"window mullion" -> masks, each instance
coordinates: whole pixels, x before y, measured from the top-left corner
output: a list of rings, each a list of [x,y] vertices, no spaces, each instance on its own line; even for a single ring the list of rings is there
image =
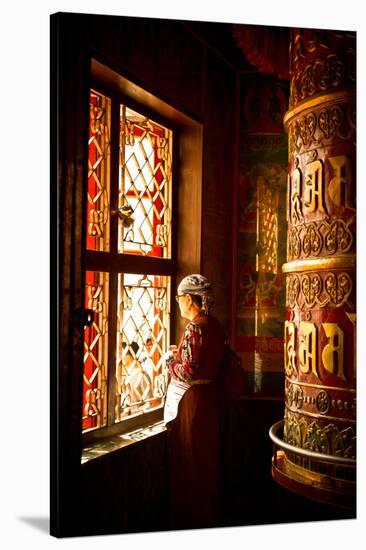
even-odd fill
[[[108,381],[107,385],[108,389],[108,415],[107,426],[114,425],[115,419],[116,391],[116,352],[117,330],[118,273],[110,272],[109,318],[108,337]],[[112,97],[111,132],[111,169],[110,192],[110,251],[112,255],[117,252],[118,238],[118,217],[116,214],[118,208],[119,168],[119,127],[120,123],[119,110],[119,101],[114,97]]]

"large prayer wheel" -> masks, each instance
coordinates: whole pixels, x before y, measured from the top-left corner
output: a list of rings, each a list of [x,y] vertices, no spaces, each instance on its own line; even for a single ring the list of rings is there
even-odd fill
[[[355,507],[356,412],[356,319],[355,258],[356,242],[355,196],[356,184],[356,51],[355,33],[294,29],[291,34],[290,55],[290,105],[284,119],[289,141],[289,168],[287,206],[288,237],[287,244],[287,262],[281,267],[286,277],[286,316],[284,328],[285,404],[284,420],[271,427],[271,437],[279,451],[274,454],[272,476],[285,487],[310,498],[351,509]]]

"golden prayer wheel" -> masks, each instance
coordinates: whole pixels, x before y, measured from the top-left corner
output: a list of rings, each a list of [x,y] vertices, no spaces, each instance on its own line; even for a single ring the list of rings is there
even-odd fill
[[[287,262],[281,267],[286,277],[286,317],[284,327],[285,409],[284,420],[275,424],[269,434],[279,450],[274,453],[272,475],[282,485],[302,495],[327,503],[351,509],[355,509],[356,445],[356,288],[356,242],[355,195],[356,189],[356,42],[354,33],[300,29],[292,29],[290,48],[290,104],[284,120],[289,142],[289,169],[287,203],[288,238],[287,243]]]

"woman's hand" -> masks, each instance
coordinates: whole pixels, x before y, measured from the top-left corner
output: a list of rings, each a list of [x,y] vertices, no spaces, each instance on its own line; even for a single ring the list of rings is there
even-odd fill
[[[167,363],[168,363],[173,359],[174,359],[179,355],[178,348],[176,345],[170,345],[168,348],[167,352],[164,354],[164,358]]]
[[[168,348],[168,350],[173,356],[178,355],[178,347],[175,345],[170,345]]]

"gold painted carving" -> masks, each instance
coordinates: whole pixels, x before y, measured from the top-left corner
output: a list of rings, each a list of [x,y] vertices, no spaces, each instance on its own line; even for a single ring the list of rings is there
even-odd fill
[[[324,426],[315,420],[308,421],[303,417],[299,418],[287,410],[285,411],[284,438],[286,442],[299,448],[309,449],[310,450],[347,458],[356,458],[356,432],[355,427],[349,426],[342,428],[333,422]]]
[[[352,96],[349,95],[344,98],[347,102],[334,105],[334,100],[331,98],[333,105],[324,106],[321,102],[318,109],[309,111],[309,106],[303,106],[296,116],[292,113],[291,121],[288,125],[289,146],[289,155],[290,159],[294,154],[301,154],[315,147],[323,147],[331,144],[336,140],[348,140],[355,135],[355,116],[356,108]],[[303,110],[306,109],[305,115]],[[324,99],[328,100],[328,96]]]
[[[322,364],[325,370],[334,376],[346,382],[348,381],[345,373],[344,356],[344,332],[337,323],[321,323],[321,327],[323,328],[327,341],[321,352]],[[317,354],[317,328],[315,323],[304,321],[299,323],[299,343],[298,347],[299,367],[300,371],[304,374],[313,374],[321,381],[321,378],[318,371]],[[289,377],[297,374],[296,359],[296,326],[294,322],[285,321],[284,354],[284,363],[286,374]]]
[[[287,410],[296,413],[302,413],[308,417],[319,418],[319,413],[322,417],[336,421],[355,422],[356,399],[351,400],[339,399],[331,399],[330,394],[321,386],[312,386],[319,392],[315,395],[306,394],[306,388],[304,389],[304,384],[301,384],[297,381],[292,381],[285,389],[286,406]],[[349,411],[351,415],[347,418],[342,418],[338,416],[339,411]],[[335,409],[335,413],[331,416],[327,414],[331,409]],[[318,412],[309,412],[315,407]],[[312,409],[306,408],[308,404]],[[339,390],[338,387],[333,389]]]
[[[302,194],[302,174],[299,168],[294,169],[289,180],[289,187],[288,192],[290,212],[289,218],[292,226],[304,225],[304,217],[303,208],[309,213],[326,213],[324,194],[324,171],[322,162],[316,159],[316,151],[311,151],[308,156],[313,159],[304,166],[304,175],[305,183],[303,197]],[[328,184],[327,190],[329,198],[336,207],[352,207],[352,172],[351,161],[344,155],[340,155],[327,158],[333,171],[333,174]],[[320,228],[322,225],[331,231],[335,223],[349,226],[351,219],[347,223],[342,219],[330,221],[326,218],[318,223]]]
[[[306,307],[309,308],[313,307],[316,303],[320,303],[319,297],[322,291],[322,280],[319,274],[316,273],[311,276],[309,275],[304,275],[302,278],[301,288],[305,301]]]
[[[345,429],[334,435],[334,441],[333,446],[335,455],[340,456],[351,458],[354,458],[355,456],[356,436],[353,427],[349,427]]]
[[[316,116],[312,111],[310,113],[300,118],[299,123],[298,131],[304,146],[307,147],[314,141],[314,135],[317,121]]]
[[[299,410],[302,408],[304,401],[304,393],[302,387],[291,383],[286,389],[285,391],[286,401],[289,407],[294,406],[295,406],[295,408]]]
[[[320,89],[323,91],[328,89],[331,87],[336,87],[340,85],[344,79],[346,75],[346,70],[343,61],[334,54],[330,54],[325,60],[324,62],[319,60],[315,61],[314,68],[318,69],[319,80],[318,84]]]
[[[350,382],[349,378],[346,374],[345,370],[344,355],[344,332],[337,323],[320,323],[327,340],[321,351],[321,359],[323,368],[329,373],[345,382]],[[318,339],[317,332],[317,326],[313,323],[306,321],[299,324],[298,352],[299,366],[299,370],[304,374],[314,374],[321,382],[322,378],[319,374],[317,356]],[[285,321],[284,354],[284,363],[287,380],[292,382],[291,377],[297,375],[296,358],[296,324],[293,322]],[[321,400],[317,405],[319,410],[323,415],[326,411],[321,408]],[[318,387],[311,384],[302,383],[306,386]],[[344,409],[349,409],[347,404]],[[354,364],[354,376],[355,374],[355,362]],[[326,389],[325,385],[320,387]]]
[[[344,118],[344,114],[342,109],[339,106],[335,106],[331,109],[327,109],[325,108],[320,111],[318,121],[320,130],[325,138],[328,139],[332,137],[335,133],[337,129],[340,125]]]
[[[349,207],[351,206],[351,189],[352,173],[350,160],[346,156],[342,155],[341,156],[329,157],[328,159],[334,171],[334,175],[328,183],[328,193],[330,198],[335,205]]]
[[[323,108],[318,115],[318,126],[321,132],[321,138],[325,138],[327,140],[331,139],[335,136],[345,140],[349,139],[354,130],[351,124],[347,132],[345,127],[347,119],[347,116],[344,109],[342,109],[338,104],[329,109]]]
[[[326,426],[325,428],[321,428],[314,420],[307,427],[303,436],[303,442],[302,447],[316,452],[320,452],[326,454],[330,454],[330,443],[328,435],[331,430],[330,426]]]
[[[305,257],[314,256],[319,256],[322,252],[328,255],[332,255],[336,253],[345,253],[349,251],[353,245],[354,239],[353,234],[350,228],[355,223],[355,218],[353,217],[347,221],[340,219],[336,219],[330,222],[326,219],[319,221],[290,227],[288,231],[288,250],[287,252],[288,260],[299,259],[302,251]]]
[[[305,174],[305,180],[304,205],[309,213],[318,212],[324,213],[325,211],[323,200],[323,165],[320,160],[316,160],[306,165]]]
[[[325,390],[321,390],[318,394],[316,398],[316,406],[319,412],[324,415],[329,411],[331,405],[331,401],[329,395]]]
[[[291,376],[297,373],[297,370],[295,361],[296,355],[295,342],[296,326],[294,322],[285,321],[285,331],[284,346],[285,370],[287,375]]]
[[[343,273],[337,275],[333,273],[327,274],[325,278],[325,291],[329,299],[327,300],[336,307],[343,305],[347,300],[352,290],[352,279],[347,273],[343,272]]]
[[[310,309],[316,306],[321,308],[328,306],[338,308],[346,304],[351,307],[353,305],[349,300],[353,287],[352,278],[347,272],[335,273],[331,272],[323,273],[314,273],[310,272],[302,275],[288,275],[286,283],[286,305],[292,309],[298,308],[301,309],[305,308]]]
[[[307,422],[304,420],[298,421],[296,417],[288,413],[287,409],[285,412],[284,433],[284,441],[301,449],[302,445],[302,430],[303,426]]]
[[[322,360],[324,368],[330,373],[346,381],[344,370],[343,352],[344,336],[343,330],[335,323],[322,323],[322,326],[329,341],[323,349],[322,354]]]
[[[317,371],[317,337],[316,324],[309,322],[300,322],[299,329],[299,369],[305,374],[312,372],[318,379],[319,375]]]
[[[350,320],[353,326],[354,332],[353,351],[354,349],[354,376],[356,379],[356,313],[351,313],[347,312],[346,314],[347,316]]]
[[[287,255],[288,259],[298,259],[300,256],[302,248],[300,238],[301,228],[291,227],[288,232],[288,246]]]
[[[347,301],[352,291],[352,280],[349,274],[343,272],[337,275],[333,273],[327,274],[325,280],[325,291],[327,295],[327,303],[329,302],[331,306],[339,307],[346,303],[349,305],[352,305]]]
[[[298,298],[300,293],[300,281],[299,276],[295,275],[293,276],[288,276],[286,280],[286,301],[288,306],[293,310],[296,306],[299,306],[298,302]]]
[[[349,81],[353,83],[355,78],[352,75],[352,70],[347,70],[347,65],[351,64],[355,62],[350,55],[348,60],[342,59],[337,55],[331,52],[324,60],[318,59],[309,64],[300,72],[295,73],[291,80],[290,87],[290,106],[297,105],[297,103],[315,95],[316,94],[338,88]]]
[[[323,29],[296,29],[290,45],[290,65],[292,72],[299,71],[301,62],[307,59],[309,53],[317,52],[322,57],[322,51],[324,55],[328,54],[331,48],[335,51],[344,51],[347,47],[347,52],[344,59],[348,59],[351,55],[355,56],[354,48],[355,40],[355,33],[350,33],[347,31],[331,31]]]
[[[354,217],[347,222],[343,220],[339,219],[329,223],[326,221],[321,222],[324,227],[326,228],[326,232],[324,238],[325,247],[328,253],[333,254],[337,252],[345,253],[349,251],[353,243],[353,235],[349,229],[350,225],[354,222]]]
[[[318,256],[322,250],[323,244],[323,240],[318,228],[321,225],[314,222],[306,225],[306,229],[303,241],[302,247],[303,251],[305,257],[311,256]]]
[[[291,179],[291,221],[293,225],[304,222],[304,218],[302,213],[301,198],[301,173],[299,169],[295,169],[292,174]]]

